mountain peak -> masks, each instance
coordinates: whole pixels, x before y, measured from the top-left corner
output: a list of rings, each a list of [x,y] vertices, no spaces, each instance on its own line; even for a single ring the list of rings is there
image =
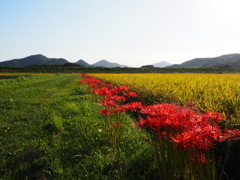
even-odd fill
[[[113,63],[103,59],[104,60],[101,60],[96,63],[92,64],[92,66],[96,66],[107,67],[126,67],[126,66],[118,64],[119,63]]]
[[[108,63],[110,62],[104,59],[101,60],[96,63]]]
[[[234,53],[236,54],[230,54],[222,55],[217,57],[207,58],[197,58],[190,60],[186,61],[178,66],[179,67],[214,67],[225,66],[227,65],[236,68],[240,68],[240,54]]]
[[[172,64],[165,61],[162,61],[154,64],[151,64],[155,67],[164,67],[172,65]]]
[[[15,59],[6,61],[0,62],[0,66],[17,66],[21,67],[33,65],[37,65],[50,64],[63,64],[68,62],[67,60],[63,59],[49,58],[41,54],[34,54],[36,55],[31,55],[24,58],[19,59]]]
[[[77,64],[87,67],[92,66],[90,65],[86,62],[83,60],[81,59],[76,62],[74,63]]]

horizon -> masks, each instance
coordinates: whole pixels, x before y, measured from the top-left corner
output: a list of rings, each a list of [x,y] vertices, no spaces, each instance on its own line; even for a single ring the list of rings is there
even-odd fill
[[[82,59],[90,64],[93,64],[103,59],[123,65],[134,67],[140,67],[145,61],[149,64],[153,64],[164,61],[173,64],[180,64],[191,59],[198,58],[217,57],[226,54],[231,54],[240,52],[238,43],[240,40],[239,32],[240,26],[238,22],[240,1],[236,0],[209,0],[195,1],[181,0],[162,1],[154,0],[150,1],[138,0],[126,1],[128,0],[116,1],[104,0],[98,1],[94,0],[84,1],[74,0],[66,2],[62,0],[56,1],[38,0],[34,1],[26,0],[19,2],[0,1],[0,21],[1,25],[0,34],[1,39],[0,46],[1,51],[0,56],[0,62],[29,56],[33,54],[42,54],[50,58],[63,58],[71,62],[75,62]]]
[[[51,59],[52,58],[60,59],[64,59],[66,60],[70,63],[75,63],[81,60],[89,64],[90,65],[92,65],[97,63],[101,61],[106,61],[110,63],[116,63],[120,65],[126,66],[128,65],[117,63],[119,62],[114,62],[109,60],[103,59],[100,60],[93,63],[90,63],[83,59],[80,59],[76,61],[72,61],[72,62],[65,58],[57,57],[58,58],[54,57],[50,57],[46,56],[43,54],[35,54],[27,56],[26,57],[18,58],[11,59],[2,61],[0,59],[0,63],[6,61],[18,60],[20,59],[27,58],[27,57],[40,55],[44,56]],[[162,62],[158,62],[151,64],[151,65],[164,62],[169,63],[165,61],[160,61]],[[146,64],[142,64],[141,66],[148,65]],[[127,66],[130,67],[136,67],[134,66]]]
[[[59,57],[55,58],[57,57],[48,57],[42,54],[32,54],[34,55],[30,55],[25,57],[20,58],[16,58],[8,60],[4,60],[6,61],[17,60],[25,58],[32,56],[36,56],[39,55],[44,56],[51,59],[51,58],[60,59],[64,59],[68,61],[70,63],[75,63],[81,60],[85,62],[90,65],[92,65],[98,63],[102,61],[106,61],[110,63],[114,63],[118,64],[122,66],[131,67],[139,67],[149,65],[155,65],[161,63],[169,63],[169,65],[179,65],[183,63],[188,61],[190,61],[198,58],[194,58],[189,60],[183,61],[183,62],[179,64],[173,64],[166,61],[162,61],[150,64],[148,64],[146,63],[139,66],[130,66],[116,62],[111,61],[104,59],[102,59],[93,63],[90,63],[85,60],[81,59],[72,62],[67,59]],[[230,54],[224,54],[214,57],[200,57],[203,58],[213,58],[229,55],[234,55],[238,54],[239,56],[239,53],[232,53]],[[5,61],[0,61],[0,63],[3,62]]]

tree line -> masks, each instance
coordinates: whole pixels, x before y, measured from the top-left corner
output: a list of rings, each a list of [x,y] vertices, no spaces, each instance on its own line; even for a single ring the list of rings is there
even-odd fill
[[[47,66],[36,66],[14,67],[10,67],[0,66],[0,72],[3,73],[204,73],[209,74],[213,73],[217,74],[226,73],[240,73],[240,69],[238,68],[219,67],[213,68],[173,68],[145,67],[138,68],[128,67],[116,67],[112,68],[106,67],[94,67],[72,66],[59,66],[49,65]]]

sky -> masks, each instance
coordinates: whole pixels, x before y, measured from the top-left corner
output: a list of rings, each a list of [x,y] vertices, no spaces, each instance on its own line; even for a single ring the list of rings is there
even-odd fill
[[[208,57],[215,57],[226,54],[236,53],[240,53],[240,25],[239,21],[240,13],[240,0],[20,0],[0,0],[0,61],[22,58],[36,54],[41,54],[51,58],[64,58],[70,62],[75,62],[82,59],[88,63],[92,64],[104,59],[110,62],[114,62],[124,65],[135,67],[152,64],[164,61],[174,64],[178,64],[195,58]]]

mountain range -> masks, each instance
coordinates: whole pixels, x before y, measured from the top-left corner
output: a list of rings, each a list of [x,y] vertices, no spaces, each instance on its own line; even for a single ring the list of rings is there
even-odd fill
[[[84,61],[84,60],[81,59],[78,61],[74,63],[77,64],[87,67],[94,67],[98,66],[105,67],[128,67],[128,66],[117,64],[119,63],[113,63],[106,60],[101,60],[93,64],[91,64],[91,65]]]
[[[0,62],[0,66],[17,66],[21,67],[33,65],[52,65],[56,64],[61,65],[68,63],[69,63],[66,59],[60,58],[47,58],[47,57],[40,54],[36,55],[32,55],[24,58],[19,59],[15,59],[6,61]]]
[[[127,67],[127,66],[116,63],[109,62],[106,60],[102,60],[90,65],[88,63],[81,59],[78,61],[74,63],[71,63],[65,59],[61,58],[49,58],[43,55],[39,54],[35,55],[32,55],[24,58],[18,59],[14,59],[1,62],[0,61],[0,66],[10,66],[21,67],[33,65],[58,65],[71,64],[75,64],[87,67],[103,66],[104,67]]]
[[[174,67],[178,68],[185,67],[187,68],[192,67],[208,67],[206,68],[215,67],[227,67],[240,68],[240,54],[236,54],[238,53],[234,54],[229,54],[216,57],[210,58],[197,58],[184,62],[181,64],[177,64],[169,66],[167,67]]]
[[[65,59],[61,58],[49,58],[43,55],[39,54],[35,55],[32,55],[24,58],[16,59],[9,60],[0,62],[0,66],[10,66],[21,67],[33,65],[61,65],[70,64],[74,65],[75,64],[87,67],[94,67],[98,66],[107,67],[127,67],[129,66],[118,64],[119,63],[110,62],[106,60],[101,60],[93,64],[89,64],[85,61],[81,59],[76,62],[72,63],[71,63]],[[152,64],[149,66],[160,67],[169,67],[176,68],[187,67],[185,68],[194,67],[229,67],[240,68],[240,54],[226,54],[228,55],[217,56],[219,57],[207,58],[197,58],[183,62],[182,64],[171,64],[165,61],[162,61],[158,63]]]

